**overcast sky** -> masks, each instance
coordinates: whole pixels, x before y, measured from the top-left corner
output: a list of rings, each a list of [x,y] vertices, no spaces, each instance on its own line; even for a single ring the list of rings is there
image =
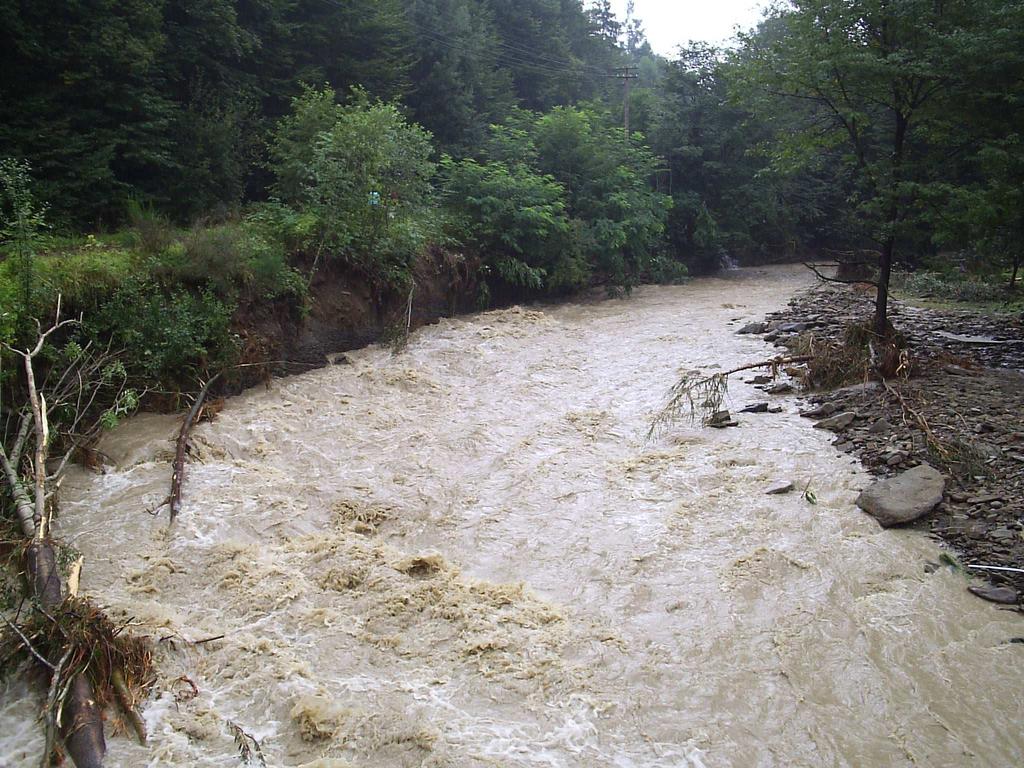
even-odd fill
[[[642,20],[647,37],[655,52],[668,56],[673,55],[677,46],[692,40],[702,40],[717,43],[723,42],[732,36],[736,25],[745,30],[755,26],[760,19],[761,9],[768,4],[765,0],[634,0],[636,15]],[[620,21],[625,19],[626,0],[613,0],[613,6]]]

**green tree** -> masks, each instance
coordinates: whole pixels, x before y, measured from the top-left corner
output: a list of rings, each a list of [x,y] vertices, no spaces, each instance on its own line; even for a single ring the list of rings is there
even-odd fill
[[[39,290],[35,272],[36,241],[46,224],[45,220],[46,206],[36,202],[32,190],[31,170],[28,163],[10,158],[0,158],[0,253],[9,259],[7,274],[13,280],[0,282],[0,296],[7,291],[0,315],[0,343],[13,343],[17,334],[26,330],[25,322],[37,306],[36,298]]]
[[[147,189],[151,178],[160,178],[173,161],[165,129],[171,106],[160,89],[158,60],[164,41],[161,25],[163,3],[146,0],[72,0],[68,2],[0,1],[0,68],[5,73],[0,82],[0,154],[28,159],[36,170],[42,198],[51,201],[53,219],[79,225],[100,223],[121,217],[126,199],[133,189]]]
[[[745,39],[743,74],[751,103],[766,113],[779,113],[786,103],[802,105],[795,113],[807,118],[798,130],[776,136],[780,155],[811,157],[823,150],[841,149],[844,163],[853,170],[860,215],[880,249],[874,332],[880,337],[888,336],[888,286],[899,234],[914,221],[927,194],[921,188],[930,181],[928,160],[951,112],[952,96],[965,88],[964,78],[977,56],[991,57],[1001,47],[1000,32],[1006,23],[997,10],[1003,4],[974,0],[937,3],[927,0],[841,0],[795,0],[791,9],[778,10],[759,33]]]
[[[365,91],[354,88],[346,105],[336,105],[334,91],[327,87],[317,90],[308,88],[294,102],[294,114],[280,123],[272,145],[272,165],[279,179],[276,188],[280,201],[291,209],[308,212],[313,220],[310,232],[317,258],[327,249],[376,278],[388,282],[405,273],[412,255],[409,251],[393,252],[396,234],[410,235],[410,221],[429,212],[433,198],[431,180],[435,171],[430,133],[406,120],[395,105],[372,100]]]
[[[573,247],[571,226],[565,211],[564,190],[553,178],[535,172],[522,163],[507,164],[499,161],[480,163],[470,159],[458,161],[446,156],[442,161],[441,168],[446,204],[451,213],[456,237],[483,258],[485,268],[508,286],[533,290],[575,288],[586,282],[587,270]]]
[[[623,31],[623,24],[617,19],[610,0],[595,0],[586,13],[598,36],[611,43],[616,43]]]
[[[567,212],[578,224],[581,250],[592,260],[597,271],[613,283],[628,288],[640,279],[661,245],[669,199],[655,190],[652,184],[656,163],[655,158],[637,135],[628,143],[623,141],[616,117],[594,110],[559,107],[537,119],[531,134],[537,153],[537,166],[540,171],[552,175],[567,191]]]
[[[486,138],[487,126],[502,119],[513,105],[512,82],[508,70],[499,66],[501,43],[490,9],[485,4],[471,0],[417,0],[406,5],[417,40],[417,59],[410,72],[413,84],[405,100],[412,110],[415,119],[432,133],[440,146],[450,150],[463,150],[476,146]]]

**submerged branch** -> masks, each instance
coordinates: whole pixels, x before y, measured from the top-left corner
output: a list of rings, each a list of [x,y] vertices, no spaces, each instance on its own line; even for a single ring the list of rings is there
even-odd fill
[[[198,394],[190,410],[182,424],[177,441],[172,475],[170,497],[169,495],[170,520],[172,524],[181,508],[182,485],[184,477],[184,469],[188,438],[192,427],[198,417],[211,386],[220,376],[219,372],[207,381]]]
[[[774,378],[781,366],[793,363],[808,362],[813,359],[814,355],[796,355],[794,356],[781,356],[741,366],[708,376],[702,376],[698,374],[686,374],[669,390],[667,403],[653,419],[646,436],[644,440],[650,440],[661,430],[682,419],[685,415],[692,424],[700,411],[702,424],[707,424],[712,415],[719,410],[728,389],[728,376],[739,372],[761,368],[770,368]]]

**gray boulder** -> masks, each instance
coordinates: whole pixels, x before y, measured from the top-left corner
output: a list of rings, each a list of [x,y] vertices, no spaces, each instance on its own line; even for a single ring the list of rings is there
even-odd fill
[[[1002,604],[1016,604],[1018,601],[1018,593],[1014,589],[1007,587],[987,586],[972,586],[968,587],[969,591],[977,596],[989,601]]]
[[[833,431],[840,431],[846,429],[854,421],[856,414],[852,412],[843,412],[820,421],[814,425],[817,428],[825,429]]]
[[[921,464],[894,477],[877,481],[863,491],[859,496],[856,502],[860,508],[875,518],[884,528],[911,522],[928,513],[942,500],[945,480],[941,473],[927,464]]]
[[[832,402],[825,402],[811,409],[800,412],[800,416],[811,418],[817,418],[829,416],[838,411],[841,407],[837,404]]]

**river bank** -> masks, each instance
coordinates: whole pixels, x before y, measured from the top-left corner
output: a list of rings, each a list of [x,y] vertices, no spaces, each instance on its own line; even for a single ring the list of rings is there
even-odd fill
[[[855,457],[871,473],[884,478],[925,462],[943,471],[949,477],[944,498],[936,510],[913,525],[950,547],[965,564],[1024,569],[1024,325],[1019,315],[918,307],[906,302],[892,301],[891,320],[906,342],[912,376],[892,381],[890,386],[850,387],[809,397],[812,403],[856,414],[852,424],[838,430],[833,445]],[[821,343],[840,344],[849,323],[862,321],[871,316],[873,296],[849,287],[819,285],[795,296],[786,309],[769,315],[766,339],[787,349],[805,348],[811,336]],[[1018,597],[1024,589],[1024,574],[987,569],[973,574],[1017,591]]]

